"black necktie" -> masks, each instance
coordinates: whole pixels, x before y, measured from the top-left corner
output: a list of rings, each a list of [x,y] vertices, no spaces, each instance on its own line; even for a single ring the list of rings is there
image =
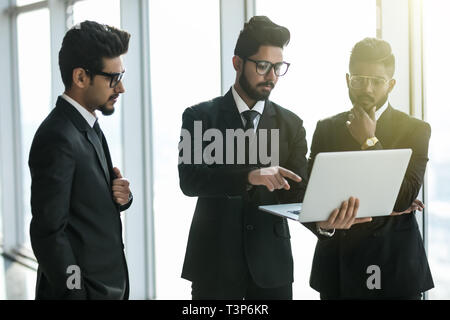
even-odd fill
[[[244,129],[246,131],[249,129],[253,129],[254,127],[254,120],[259,113],[256,111],[252,110],[249,110],[242,112],[242,115],[246,121],[246,123]]]
[[[254,120],[259,113],[257,111],[251,110],[247,110],[242,113],[242,115],[246,121],[245,128],[244,126],[244,131],[246,131],[250,129],[254,129]],[[250,164],[250,156],[249,158],[250,152],[250,146],[249,143],[251,142],[246,140],[245,149],[245,162],[246,164]],[[252,137],[251,135],[250,139],[254,139],[254,132],[252,132]]]
[[[102,132],[98,123],[98,121],[97,119],[93,127],[93,128],[97,134],[99,138],[99,139],[103,146],[103,137]]]

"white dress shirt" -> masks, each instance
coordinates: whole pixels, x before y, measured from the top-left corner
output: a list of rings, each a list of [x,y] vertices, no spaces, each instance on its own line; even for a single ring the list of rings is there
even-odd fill
[[[255,132],[257,128],[259,123],[260,118],[263,113],[265,104],[265,101],[258,101],[252,109],[250,109],[246,103],[244,101],[239,95],[235,89],[233,84],[232,89],[232,93],[237,107],[240,115],[241,115],[241,119],[244,126],[245,128],[246,122],[246,121],[242,113],[249,110],[257,111],[259,114],[253,120]]]
[[[91,113],[77,102],[66,94],[62,94],[61,97],[64,99],[74,107],[83,117],[88,123],[92,129],[97,119],[97,117]]]

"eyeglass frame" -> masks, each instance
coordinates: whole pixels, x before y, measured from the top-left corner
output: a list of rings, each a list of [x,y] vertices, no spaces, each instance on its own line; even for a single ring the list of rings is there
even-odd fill
[[[123,77],[124,77],[125,71],[117,73],[108,73],[100,71],[94,71],[87,69],[84,68],[85,71],[93,75],[99,75],[107,77],[111,78],[110,79],[110,88],[116,88],[118,84],[122,81]],[[116,77],[118,77],[118,79],[115,85],[113,85],[114,79]]]
[[[263,76],[267,75],[273,68],[276,76],[279,77],[283,76],[288,72],[290,65],[290,63],[283,61],[284,62],[271,63],[270,61],[262,60],[254,60],[250,58],[244,58],[245,62],[247,60],[255,63],[256,73],[259,75]],[[258,65],[261,61],[262,62],[270,64],[270,68],[265,72],[267,73],[262,74],[258,72]],[[277,65],[283,65],[283,64],[287,65],[286,70],[282,75],[277,75],[277,73],[275,67]]]
[[[349,85],[352,89],[359,90],[363,88],[356,88],[351,85],[351,81],[353,77],[357,77],[366,79],[370,80],[370,82],[371,85],[375,87],[372,81],[371,80],[372,79],[382,80],[384,83],[384,85],[390,84],[388,83],[394,79],[392,78],[388,80],[387,80],[381,77],[369,76],[357,75],[353,75],[349,74]]]

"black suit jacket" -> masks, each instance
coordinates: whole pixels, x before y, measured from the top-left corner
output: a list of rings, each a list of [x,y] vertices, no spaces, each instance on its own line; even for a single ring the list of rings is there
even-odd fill
[[[29,158],[29,164],[32,180],[31,195],[32,219],[30,229],[32,247],[39,264],[36,291],[36,299],[128,299],[128,275],[122,239],[122,227],[120,217],[120,211],[127,209],[131,202],[121,208],[113,199],[111,189],[112,181],[115,177],[105,139],[103,152],[102,145],[96,133],[77,110],[70,104],[60,97],[55,107],[39,128],[33,140]],[[69,266],[78,266],[81,271],[81,290],[69,290],[67,284],[68,278],[75,273],[67,273]]]
[[[181,189],[186,196],[198,197],[197,204],[191,226],[182,274],[183,278],[196,282],[208,283],[217,289],[229,286],[238,286],[245,278],[249,270],[252,277],[259,286],[267,288],[283,286],[293,282],[293,265],[288,224],[285,219],[258,210],[256,206],[286,202],[298,202],[302,200],[306,179],[300,183],[290,182],[291,190],[270,192],[264,187],[259,186],[248,189],[248,172],[262,165],[208,165],[204,164],[182,164],[178,166]],[[270,101],[266,101],[264,110],[259,122],[258,129],[279,129],[280,165],[295,172],[301,177],[306,178],[307,170],[305,131],[301,119],[291,112]],[[230,90],[225,96],[186,109],[183,115],[183,123],[182,128],[188,130],[194,139],[194,121],[201,121],[203,130],[214,128],[219,129],[225,138],[226,129],[243,129],[243,123]],[[203,143],[204,149],[208,143]]]
[[[310,281],[311,287],[326,295],[353,298],[398,298],[415,295],[434,287],[420,232],[414,214],[405,214],[400,216],[392,216],[376,217],[369,223],[355,225],[349,230],[343,231],[337,230],[335,235],[329,239],[320,235],[316,247]],[[407,209],[416,198],[422,185],[428,157],[428,147],[431,130],[429,125],[389,106],[377,122],[376,137],[380,140],[372,149],[392,149],[411,148],[413,152],[393,211],[401,212]],[[349,132],[345,124],[349,112],[345,112],[318,122],[313,139],[309,163],[310,174],[316,155],[321,152],[328,152],[361,150],[359,145]],[[368,290],[367,281],[373,272],[367,273],[367,268],[372,265],[379,265],[381,273],[381,290]],[[317,235],[314,224],[306,225]]]

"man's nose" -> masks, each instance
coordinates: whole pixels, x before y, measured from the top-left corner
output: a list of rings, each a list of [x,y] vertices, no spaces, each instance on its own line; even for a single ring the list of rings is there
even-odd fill
[[[120,81],[114,89],[115,92],[118,93],[124,93],[125,91],[125,89],[122,81]]]
[[[362,89],[363,91],[369,93],[373,93],[374,90],[372,81],[368,80],[364,82],[364,85]]]
[[[272,66],[268,72],[266,73],[265,78],[266,81],[270,81],[275,82],[275,80],[279,77],[275,74],[275,70],[273,66]]]

